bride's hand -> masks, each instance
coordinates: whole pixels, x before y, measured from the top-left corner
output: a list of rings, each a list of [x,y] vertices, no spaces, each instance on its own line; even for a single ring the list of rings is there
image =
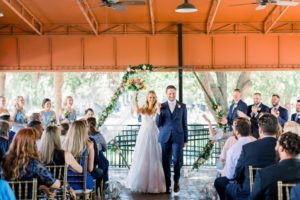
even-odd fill
[[[159,113],[161,112],[161,105],[158,101],[156,104],[156,108],[158,114]]]

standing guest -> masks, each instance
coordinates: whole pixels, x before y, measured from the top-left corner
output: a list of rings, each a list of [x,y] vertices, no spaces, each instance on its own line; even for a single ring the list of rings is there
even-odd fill
[[[217,191],[220,197],[220,199],[225,199],[225,192],[226,186],[229,182],[230,180],[234,178],[235,168],[237,164],[237,162],[241,153],[243,145],[244,145],[253,141],[252,136],[250,138],[251,128],[250,121],[245,118],[239,117],[234,120],[233,125],[233,134],[235,134],[238,139],[238,141],[228,150],[226,158],[225,166],[223,170],[225,175],[216,179],[214,184]]]
[[[40,152],[41,160],[45,165],[65,165],[65,164],[78,173],[82,173],[82,166],[79,164],[77,162],[71,153],[65,151],[61,148],[60,133],[60,128],[54,125],[51,125],[47,126],[43,135],[41,139],[41,148],[39,152]]]
[[[67,123],[71,124],[72,123],[76,120],[77,116],[76,115],[76,111],[73,107],[73,97],[71,96],[67,96],[65,101],[64,106],[62,110],[62,112],[60,116],[61,117],[60,122],[61,123]]]
[[[293,121],[299,124],[300,124],[300,100],[297,100],[296,107],[296,113],[292,114],[291,117],[291,121]]]
[[[15,136],[13,141],[9,148],[9,149],[2,163],[3,175],[4,178],[9,181],[14,181],[18,180],[23,181],[30,181],[34,179],[38,179],[38,184],[47,186],[51,189],[58,189],[60,186],[60,181],[55,179],[49,170],[39,161],[39,157],[35,142],[36,138],[36,130],[31,128],[24,128],[19,131]],[[28,191],[31,192],[31,191],[28,187]]]
[[[234,119],[237,117],[238,117],[238,111],[240,111],[245,114],[247,114],[247,110],[248,110],[247,104],[243,101],[242,102],[241,95],[241,91],[239,89],[235,89],[233,92],[233,100],[231,106],[230,104],[229,112],[227,116],[227,123],[229,127],[229,130],[232,131],[232,127]],[[223,123],[225,122],[220,122]]]
[[[26,127],[26,126],[28,122],[27,116],[26,116],[24,108],[25,101],[23,97],[24,96],[18,96],[16,100],[16,102],[14,106],[14,109],[11,120],[13,123],[12,127],[12,131],[17,132],[22,128]]]
[[[291,132],[287,132],[282,135],[277,142],[276,151],[280,158],[280,163],[265,168],[257,171],[255,178],[255,181],[253,186],[253,190],[249,198],[253,200],[258,200],[262,199],[269,200],[277,199],[277,181],[280,181],[290,183],[300,183],[300,160],[296,158],[300,151],[300,136],[296,134]]]
[[[59,125],[61,126],[61,132],[60,136],[61,144],[63,145],[65,141],[67,134],[67,133],[69,129],[69,124],[67,123],[63,123]]]
[[[85,119],[87,119],[91,117],[94,117],[94,112],[92,108],[89,108],[85,110]]]
[[[0,161],[1,163],[2,159],[8,150],[10,144],[9,139],[9,123],[7,121],[1,120],[0,121]]]
[[[259,136],[258,125],[258,118],[264,113],[268,113],[270,108],[262,103],[261,93],[257,93],[259,92],[255,93],[254,92],[253,99],[253,104],[249,106],[248,107],[248,112],[247,114],[250,119],[251,123],[251,131],[253,136],[254,136],[257,140]]]
[[[36,137],[36,143],[38,151],[40,151],[41,147],[41,138],[43,134],[44,129],[41,122],[36,120],[35,121],[31,121],[28,125],[28,128],[33,128],[35,129],[37,134]]]
[[[52,110],[51,109],[51,100],[49,98],[45,98],[42,103],[42,107],[43,109],[40,113],[42,120],[42,124],[44,128],[48,125],[52,124],[56,124],[57,120],[56,122],[56,115],[54,111]]]
[[[284,127],[284,125],[288,120],[288,110],[285,108],[279,105],[280,101],[280,96],[277,94],[273,94],[272,97],[272,108],[270,108],[270,113],[274,115],[278,120],[281,127]]]
[[[245,199],[249,197],[250,191],[249,165],[250,166],[262,168],[276,163],[276,154],[275,150],[276,142],[276,134],[278,125],[278,121],[276,117],[272,114],[266,113],[260,117],[258,121],[260,138],[259,140],[246,144],[242,147],[242,151],[236,166],[235,171],[233,182],[227,183],[226,189],[225,193],[226,199]]]
[[[91,174],[94,168],[94,149],[93,142],[89,140],[88,135],[88,129],[85,122],[81,120],[77,120],[71,125],[66,138],[63,148],[67,151],[71,153],[75,158],[88,156],[87,163],[87,170],[88,168],[87,177],[86,181],[87,180],[86,184],[87,189],[93,189],[94,186],[93,181]],[[82,190],[83,188],[83,184],[79,182],[78,181],[78,177],[71,176],[77,173],[70,170],[69,169],[68,174],[68,183],[69,181],[71,187],[75,190]],[[85,164],[83,159],[81,163],[80,163],[83,168]],[[79,177],[82,178],[84,177]],[[84,180],[79,180],[82,181]]]
[[[8,113],[8,111],[6,107],[6,98],[4,96],[0,96],[0,114],[4,113]]]

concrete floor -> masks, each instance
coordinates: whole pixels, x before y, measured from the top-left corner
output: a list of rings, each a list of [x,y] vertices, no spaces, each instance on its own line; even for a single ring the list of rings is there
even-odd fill
[[[196,171],[188,173],[186,168],[182,168],[182,175],[180,181],[180,187],[181,189],[179,193],[175,194],[173,193],[169,195],[165,194],[145,194],[133,193],[128,189],[124,187],[125,183],[125,179],[127,175],[128,171],[127,169],[110,169],[110,190],[115,190],[114,194],[118,194],[118,198],[113,198],[112,194],[106,195],[106,199],[136,200],[187,200],[185,199],[192,200],[216,200],[217,198],[216,192],[214,188],[213,183],[217,175],[217,172],[215,168],[208,168],[203,167]]]

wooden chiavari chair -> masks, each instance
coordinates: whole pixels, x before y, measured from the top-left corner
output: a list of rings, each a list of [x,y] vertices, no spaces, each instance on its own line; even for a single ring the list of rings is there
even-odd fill
[[[256,172],[262,168],[254,168],[253,166],[249,166],[249,171],[250,185],[250,191],[251,193],[253,189],[254,179]]]
[[[297,185],[296,184],[286,183],[281,182],[283,181],[278,181],[277,184],[278,196],[278,200],[290,200],[290,192],[293,187]]]
[[[10,181],[8,182],[10,186],[14,192],[16,197],[16,199],[21,200],[36,200],[37,198],[37,179],[33,179],[32,181]]]
[[[68,168],[66,164],[64,165],[52,165],[46,166],[49,171],[53,174],[56,179],[60,180],[61,184],[61,193],[56,193],[55,198],[58,199],[66,200],[67,191],[67,187],[68,183],[67,182],[67,174]]]

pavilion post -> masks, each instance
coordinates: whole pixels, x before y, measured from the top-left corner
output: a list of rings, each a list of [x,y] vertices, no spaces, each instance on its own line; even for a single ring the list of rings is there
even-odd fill
[[[179,98],[179,102],[183,103],[183,78],[182,80],[183,73],[183,69],[182,64],[183,66],[182,57],[183,59],[182,44],[182,24],[178,24],[178,84]]]

